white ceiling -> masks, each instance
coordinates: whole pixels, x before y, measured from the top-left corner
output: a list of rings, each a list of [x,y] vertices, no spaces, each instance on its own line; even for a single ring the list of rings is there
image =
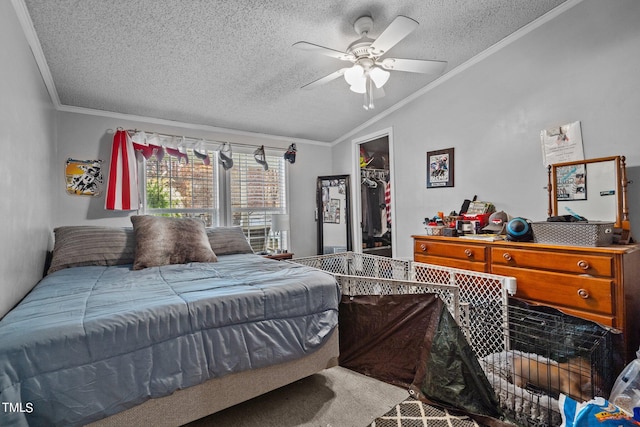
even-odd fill
[[[566,0],[299,0],[295,1],[275,0],[13,0],[22,8],[26,7],[37,36],[30,39],[37,57],[40,48],[46,62],[42,74],[58,107],[76,107],[284,137],[293,139],[333,142],[424,87],[439,77],[394,71],[385,87],[386,96],[377,100],[373,112],[362,109],[362,95],[352,93],[342,77],[314,90],[302,90],[302,86],[343,67],[344,61],[292,48],[294,42],[305,41],[342,51],[358,37],[352,24],[361,15],[370,15],[375,21],[370,37],[376,38],[397,15],[405,15],[419,22],[421,26],[388,52],[390,57],[448,61],[446,74],[561,4]]]

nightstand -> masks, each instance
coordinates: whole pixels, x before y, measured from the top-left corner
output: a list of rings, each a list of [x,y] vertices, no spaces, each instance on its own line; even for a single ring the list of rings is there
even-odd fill
[[[263,257],[276,260],[285,260],[292,259],[294,254],[289,252],[285,252],[287,253],[277,253],[265,255],[263,255]]]

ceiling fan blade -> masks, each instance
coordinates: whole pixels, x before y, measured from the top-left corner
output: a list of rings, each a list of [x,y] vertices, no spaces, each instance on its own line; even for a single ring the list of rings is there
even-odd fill
[[[399,14],[371,45],[370,48],[376,56],[380,56],[386,53],[394,46],[417,28],[419,24],[418,22],[410,18],[400,15]]]
[[[293,44],[292,46],[299,49],[312,52],[321,54],[332,57],[338,59],[347,61],[351,61],[356,60],[354,56],[345,52],[343,52],[304,41],[300,41]]]
[[[322,85],[336,79],[343,75],[348,68],[343,68],[339,70],[321,78],[314,81],[303,86],[302,85],[302,89],[312,89]]]
[[[430,74],[441,74],[445,69],[447,65],[447,61],[420,60],[410,59],[387,58],[377,63],[386,70],[390,70]]]

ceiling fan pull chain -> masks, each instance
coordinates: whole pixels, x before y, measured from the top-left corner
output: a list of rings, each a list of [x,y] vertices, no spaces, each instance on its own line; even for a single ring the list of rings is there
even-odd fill
[[[367,73],[366,91],[365,96],[368,97],[368,101],[366,109],[370,110],[374,109],[373,92],[373,81]]]

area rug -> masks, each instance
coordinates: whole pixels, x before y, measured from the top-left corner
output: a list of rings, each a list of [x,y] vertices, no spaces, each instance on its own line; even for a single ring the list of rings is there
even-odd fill
[[[374,420],[369,427],[440,427],[444,426],[465,427],[482,427],[475,420],[463,415],[454,415],[445,409],[440,409],[426,404],[413,398],[409,398],[399,404],[382,416]]]

